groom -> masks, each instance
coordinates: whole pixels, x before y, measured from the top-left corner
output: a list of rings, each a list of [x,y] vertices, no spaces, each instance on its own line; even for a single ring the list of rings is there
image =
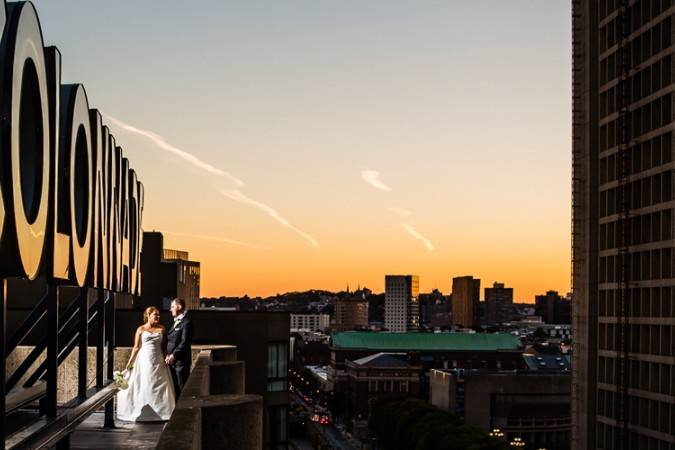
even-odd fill
[[[186,314],[184,299],[176,298],[171,301],[170,311],[174,319],[173,324],[168,333],[167,355],[165,361],[170,367],[174,384],[176,396],[178,397],[186,382],[190,372],[190,368],[192,360],[191,349],[191,344],[193,333],[193,326]]]

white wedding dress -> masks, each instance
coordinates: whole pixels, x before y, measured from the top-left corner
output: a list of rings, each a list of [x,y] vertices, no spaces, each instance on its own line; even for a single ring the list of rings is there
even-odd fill
[[[169,369],[164,360],[162,348],[163,334],[143,331],[141,335],[141,346],[128,379],[128,388],[117,393],[117,418],[126,421],[168,421],[175,407],[175,396],[173,382]]]

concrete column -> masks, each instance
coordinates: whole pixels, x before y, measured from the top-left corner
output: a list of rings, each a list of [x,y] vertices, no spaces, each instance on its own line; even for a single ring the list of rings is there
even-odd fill
[[[212,358],[213,361],[237,361],[237,346],[220,346],[211,350]]]
[[[234,361],[232,362],[212,362],[209,367],[209,395],[226,394],[245,394],[245,361]]]
[[[262,397],[253,395],[224,395],[222,396],[209,396],[201,400],[202,428],[202,448],[218,448],[228,450],[245,450],[262,449],[263,423],[263,412]]]

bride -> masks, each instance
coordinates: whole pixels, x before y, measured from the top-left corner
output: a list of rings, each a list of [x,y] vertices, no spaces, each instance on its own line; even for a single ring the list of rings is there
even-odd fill
[[[167,335],[165,327],[159,324],[159,310],[154,307],[148,307],[144,312],[145,323],[136,329],[134,345],[127,367],[130,372],[127,389],[119,391],[117,395],[117,417],[122,420],[129,421],[164,421],[169,420],[175,406],[175,396],[173,384],[169,369],[165,362],[167,351]]]

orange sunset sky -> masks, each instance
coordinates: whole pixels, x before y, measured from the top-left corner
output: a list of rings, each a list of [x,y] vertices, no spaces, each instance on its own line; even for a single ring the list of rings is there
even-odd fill
[[[88,89],[90,106],[100,109],[145,186],[144,229],[165,232],[165,247],[189,251],[191,258],[201,262],[201,296],[239,295],[264,296],[294,290],[356,288],[358,284],[382,292],[386,273],[418,274],[423,293],[436,288],[449,294],[452,276],[475,275],[485,288],[497,280],[513,288],[515,300],[528,301],[550,289],[566,294],[570,285],[570,58],[569,3],[528,1],[430,2],[382,1],[313,2],[221,2],[201,6],[167,1],[161,9],[147,2],[135,3],[132,8],[86,1],[35,1],[48,45],[58,45],[63,55],[63,82],[82,82]]]

